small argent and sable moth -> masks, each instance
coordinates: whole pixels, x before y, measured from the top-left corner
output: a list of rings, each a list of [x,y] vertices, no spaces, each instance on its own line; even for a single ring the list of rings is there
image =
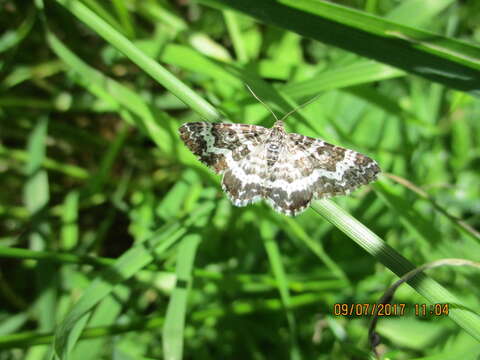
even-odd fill
[[[294,133],[286,133],[282,120],[277,120],[271,129],[256,125],[221,123],[197,122],[184,123],[179,129],[181,138],[190,150],[198,156],[199,160],[219,174],[223,174],[222,187],[233,204],[237,206],[244,206],[264,199],[278,212],[292,216],[299,214],[309,206],[312,200],[346,194],[359,187],[375,180],[380,169],[376,162],[370,158],[355,151],[330,144],[321,140]]]

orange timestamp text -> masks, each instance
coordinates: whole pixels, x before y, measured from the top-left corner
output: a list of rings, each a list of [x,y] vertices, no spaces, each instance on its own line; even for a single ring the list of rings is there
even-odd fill
[[[406,304],[384,304],[356,303],[349,304],[345,303],[335,303],[333,309],[333,314],[336,316],[371,316],[375,315],[380,316],[402,316],[405,312]]]
[[[408,310],[407,304],[403,303],[393,304],[388,303],[384,304],[356,303],[349,304],[347,303],[336,303],[333,307],[333,315],[338,316],[372,316],[376,315],[380,317],[383,316],[405,316]],[[418,317],[423,316],[448,316],[449,312],[449,303],[444,304],[413,304],[413,314]]]

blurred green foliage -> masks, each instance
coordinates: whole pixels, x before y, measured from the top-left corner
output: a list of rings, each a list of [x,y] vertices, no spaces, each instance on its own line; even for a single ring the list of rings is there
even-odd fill
[[[334,316],[334,303],[374,304],[397,277],[398,268],[382,265],[381,255],[363,249],[311,209],[293,219],[278,214],[262,203],[242,208],[232,207],[219,187],[219,179],[189,153],[178,137],[178,127],[186,121],[223,120],[272,126],[272,115],[245,90],[246,83],[281,116],[316,95],[317,100],[287,118],[287,129],[365,153],[376,159],[386,174],[374,185],[334,201],[416,266],[442,258],[480,259],[480,141],[480,48],[480,6],[479,2],[364,0],[337,1],[346,8],[320,0],[250,2],[217,0],[185,1],[57,0],[29,2],[6,0],[0,4],[0,185],[0,359],[46,359],[54,349],[61,358],[82,359],[243,359],[367,359],[371,355],[367,340],[369,317]],[[377,329],[382,338],[381,352],[393,359],[474,359],[480,356],[479,334],[461,318],[454,322],[443,316],[414,316],[414,305],[427,302],[416,287],[403,286],[392,302],[406,304],[406,316],[381,318]],[[475,312],[480,308],[480,279],[473,268],[438,268],[428,273]]]

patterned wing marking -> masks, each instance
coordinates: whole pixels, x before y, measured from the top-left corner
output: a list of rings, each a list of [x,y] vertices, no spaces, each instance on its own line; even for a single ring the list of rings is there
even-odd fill
[[[181,138],[187,146],[199,159],[203,163],[211,168],[217,173],[222,173],[236,161],[245,156],[257,145],[263,143],[263,138],[269,130],[261,126],[242,124],[216,123],[202,122],[190,122],[182,125],[179,129]]]
[[[307,185],[312,187],[313,193],[315,198],[324,198],[339,195],[347,194],[361,186],[369,183],[375,180],[380,170],[378,164],[372,159],[365,155],[359,153],[352,150],[330,144],[320,140],[298,134],[291,133],[289,136],[288,147],[295,152],[295,149],[302,149],[298,153],[308,156],[312,165],[312,171],[305,179]]]
[[[237,206],[244,206],[258,201],[265,197],[267,190],[265,187],[265,181],[268,176],[266,148],[262,145],[258,145],[252,149],[250,153],[237,162],[234,162],[224,173],[222,181],[222,188],[225,192],[233,204]]]
[[[268,191],[266,198],[267,202],[276,210],[286,215],[293,216],[304,211],[309,206],[313,196],[312,188],[305,183],[304,179],[310,175],[312,170],[311,158],[305,153],[301,155],[297,151],[304,151],[299,149],[292,149],[285,145],[280,151],[277,161],[269,172],[269,178],[267,184]]]
[[[309,206],[312,199],[317,198],[323,198],[346,194],[357,188],[374,180],[380,171],[375,161],[366,156],[351,150],[329,144],[321,140],[312,138],[297,134],[288,134],[288,138],[283,147],[276,163],[270,173],[270,177],[267,186],[270,190],[267,196],[268,203],[278,211],[288,215],[295,215],[303,211]]]
[[[321,140],[293,133],[285,133],[282,122],[277,122],[272,129],[247,124],[213,124],[206,122],[185,123],[180,129],[181,138],[193,153],[205,164],[218,173],[223,174],[222,188],[235,206],[244,206],[265,198],[274,209],[286,215],[295,215],[306,209],[313,199],[346,194],[360,186],[375,180],[380,170],[376,162],[368,157],[351,150],[329,144]],[[269,156],[273,151],[276,156]]]

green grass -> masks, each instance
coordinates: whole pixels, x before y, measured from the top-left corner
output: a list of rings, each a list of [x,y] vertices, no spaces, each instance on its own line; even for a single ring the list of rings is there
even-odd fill
[[[451,1],[347,1],[348,8],[320,0],[241,1],[205,0],[193,3],[150,1],[38,0],[34,4],[7,1],[2,19],[6,31],[0,35],[0,181],[0,350],[8,359],[88,359],[111,358],[154,359],[271,358],[372,359],[368,341],[369,317],[334,316],[335,304],[374,304],[397,278],[425,263],[448,258],[480,261],[479,213],[480,103],[477,97],[480,89],[479,4]],[[229,121],[272,126],[273,116],[247,92],[246,84],[280,116],[315,96],[315,101],[286,118],[288,130],[318,138],[365,153],[377,160],[384,173],[377,182],[346,197],[317,201],[303,214],[292,219],[281,215],[262,203],[235,209],[221,191],[219,177],[200,164],[179,139],[178,126],[187,121]],[[476,267],[437,268],[416,276],[398,290],[392,302],[406,304],[406,316],[380,318],[376,329],[383,344],[377,349],[387,357],[397,359],[477,358],[480,354],[480,285]],[[415,304],[449,303],[449,316],[414,316]]]

